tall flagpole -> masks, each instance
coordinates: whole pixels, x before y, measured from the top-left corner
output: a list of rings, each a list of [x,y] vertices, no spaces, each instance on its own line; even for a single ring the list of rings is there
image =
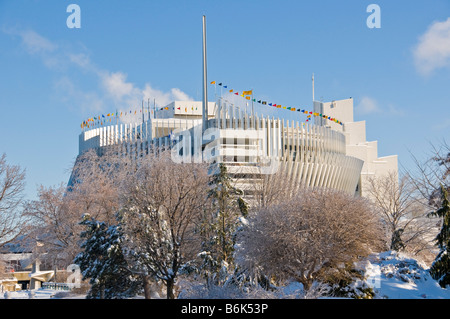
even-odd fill
[[[251,90],[252,94],[251,96],[252,106],[252,119],[254,116],[254,111],[253,96],[253,89]]]
[[[208,111],[208,102],[207,97],[208,99],[207,88],[207,70],[206,49],[206,17],[204,14],[202,19],[203,23],[203,89],[202,110],[202,133],[207,129]]]
[[[313,103],[315,98],[314,97],[314,72],[312,75],[312,99]]]
[[[145,122],[144,117],[144,100],[142,100],[142,105],[141,109],[142,115],[142,123],[144,123]]]

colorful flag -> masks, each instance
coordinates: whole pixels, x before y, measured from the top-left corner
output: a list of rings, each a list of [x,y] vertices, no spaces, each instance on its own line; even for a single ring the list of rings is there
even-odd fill
[[[243,95],[252,95],[252,90],[248,90],[250,91],[243,91]]]
[[[215,84],[216,82],[217,81],[213,81],[209,84]]]

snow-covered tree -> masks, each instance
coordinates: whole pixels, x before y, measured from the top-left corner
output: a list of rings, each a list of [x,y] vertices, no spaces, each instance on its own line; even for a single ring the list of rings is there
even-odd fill
[[[0,248],[7,243],[12,241],[20,235],[26,223],[26,220],[19,208],[23,200],[23,193],[25,185],[25,170],[20,167],[21,166],[8,164],[6,160],[6,154],[0,155]]]
[[[430,273],[434,279],[438,280],[439,284],[444,288],[448,285],[450,285],[450,205],[448,197],[448,192],[442,184],[441,186],[441,207],[435,211],[431,213],[432,216],[436,216],[442,219],[442,223],[441,230],[435,239],[440,250],[435,260],[430,268]]]
[[[148,162],[143,163],[136,172],[134,178],[130,178],[126,190],[124,206],[120,213],[120,221],[126,236],[126,255],[135,270],[159,280],[163,281],[167,289],[167,299],[175,298],[175,285],[180,270],[184,264],[194,259],[199,250],[194,237],[194,227],[198,222],[203,208],[207,200],[207,186],[208,178],[206,165],[190,163],[177,164],[171,160],[170,152],[162,152]]]
[[[413,182],[408,174],[398,176],[397,172],[392,171],[384,175],[376,177],[369,177],[367,180],[367,188],[368,198],[373,201],[377,213],[378,211],[386,226],[389,245],[390,249],[399,251],[405,249],[415,253],[421,249],[420,239],[430,230],[432,223],[425,216],[425,206],[418,201]]]
[[[289,200],[260,210],[250,217],[248,225],[241,234],[241,248],[240,253],[254,272],[263,273],[269,278],[292,280],[302,283],[305,290],[309,289],[315,280],[319,280],[326,268],[337,268],[341,265],[350,264],[369,253],[371,248],[380,248],[380,222],[370,209],[370,204],[363,198],[357,198],[338,191],[322,189],[303,189]]]
[[[239,189],[233,186],[232,180],[227,172],[226,166],[222,163],[217,164],[213,163],[211,168],[215,172],[211,175],[210,188],[208,195],[211,206],[205,209],[201,224],[199,228],[199,232],[202,239],[202,251],[200,255],[202,259],[202,264],[200,270],[208,281],[214,279],[214,284],[219,284],[225,280],[229,275],[233,273],[236,267],[234,258],[236,239],[236,233],[241,224],[241,218],[245,218],[248,213],[248,204],[242,199],[243,192]]]
[[[427,200],[429,205],[435,209],[440,206],[441,192],[440,184],[448,191],[450,191],[450,145],[444,140],[438,145],[431,144],[431,152],[425,161],[423,163],[413,156],[413,159],[415,163],[415,171],[409,174],[413,176],[412,181],[418,191],[422,194],[423,198]]]
[[[108,225],[104,222],[100,222],[86,215],[80,224],[84,225],[87,228],[80,235],[86,240],[81,246],[84,250],[74,258],[74,263],[79,265],[84,279],[90,279],[91,288],[87,296],[90,299],[117,299],[126,298],[134,296],[141,287],[139,278],[130,271],[127,262],[122,253],[123,236],[118,225]]]
[[[72,200],[73,196],[65,196],[66,186],[62,184],[61,185],[48,187],[40,186],[38,189],[38,198],[27,202],[25,206],[24,213],[30,218],[31,222],[28,231],[27,237],[33,240],[38,240],[42,246],[36,253],[41,253],[45,250],[45,255],[40,257],[41,261],[51,264],[54,269],[65,269],[68,265],[72,263],[73,259],[80,251],[80,239],[79,235],[83,228],[79,224],[80,216],[77,210],[71,208],[80,203]]]
[[[116,213],[120,207],[120,187],[129,169],[127,158],[121,156],[112,148],[108,150],[103,150],[101,156],[94,150],[90,150],[77,157],[69,185],[62,184],[55,187],[48,187],[40,186],[37,193],[38,199],[26,202],[24,213],[31,221],[27,236],[45,245],[40,249],[45,252],[45,258],[56,268],[66,268],[80,251],[80,234],[84,228],[78,223],[84,214],[89,214],[93,219],[110,224],[116,223]]]

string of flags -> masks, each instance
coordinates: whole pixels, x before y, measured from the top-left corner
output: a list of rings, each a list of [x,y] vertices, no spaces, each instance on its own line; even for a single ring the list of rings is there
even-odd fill
[[[305,109],[294,107],[283,106],[279,104],[258,99],[253,97],[253,90],[246,90],[239,92],[228,88],[228,85],[224,85],[222,82],[217,84],[223,88],[228,89],[229,93],[233,93],[235,95],[240,96],[247,100],[255,102],[260,104],[287,110],[291,111],[295,111],[306,114],[307,118],[306,123],[312,119],[312,116],[319,117],[332,121],[338,124],[343,125],[343,123],[335,118],[327,115],[316,112],[309,111]],[[82,129],[87,128],[91,128],[93,127],[107,125],[111,123],[113,119],[118,119],[119,117],[123,117],[135,115],[145,113],[149,113],[153,114],[155,110],[141,109],[142,110],[119,111],[121,112],[110,113],[104,114],[89,118],[83,121],[80,125]],[[189,107],[177,107],[178,110],[182,111],[183,108],[186,113]],[[159,107],[158,110],[169,110],[169,107]],[[216,81],[213,81],[209,83],[216,86]],[[193,105],[190,109],[194,111]],[[174,107],[171,108],[174,110]],[[197,107],[194,108],[197,110]]]
[[[291,111],[296,111],[307,115],[307,120],[305,121],[310,121],[312,116],[320,117],[334,122],[338,124],[343,125],[343,123],[335,118],[327,115],[316,112],[308,111],[304,109],[300,108],[287,106],[283,106],[280,104],[275,103],[261,100],[253,97],[253,90],[241,91],[241,93],[232,89],[228,89],[228,85],[225,85],[221,82],[217,84],[215,80],[209,83],[212,85],[218,85],[228,90],[228,93],[232,93],[235,95],[243,97],[247,100],[252,101],[258,103],[262,105],[266,105],[274,107]]]
[[[85,128],[91,128],[91,127],[107,125],[107,124],[112,123],[113,120],[122,117],[131,116],[141,114],[143,113],[141,112],[153,114],[155,110],[140,109],[142,110],[119,111],[121,112],[110,113],[104,114],[89,118],[83,121],[80,125],[82,129]],[[157,108],[160,110],[169,110],[169,107],[160,107],[162,108]]]
[[[147,113],[154,114],[154,110],[140,109],[142,110],[119,111],[121,112],[110,113],[104,114],[89,118],[83,121],[80,125],[82,129],[87,128],[94,128],[92,127],[107,125],[113,122],[113,120],[123,117],[137,115],[142,114],[142,112]],[[182,107],[177,107],[176,109],[182,111],[186,112],[191,111],[197,111],[199,106],[192,106],[188,107],[184,106]],[[155,110],[161,111],[170,109],[167,105],[164,107],[159,107]],[[175,107],[170,108],[175,111]]]

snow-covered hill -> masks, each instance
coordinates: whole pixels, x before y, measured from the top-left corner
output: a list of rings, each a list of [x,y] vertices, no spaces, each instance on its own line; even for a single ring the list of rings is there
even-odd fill
[[[389,251],[373,255],[360,265],[365,271],[366,281],[374,290],[376,294],[375,298],[402,299],[450,299],[450,289],[442,289],[439,285],[430,275],[427,267],[416,260],[404,254],[393,251]]]

